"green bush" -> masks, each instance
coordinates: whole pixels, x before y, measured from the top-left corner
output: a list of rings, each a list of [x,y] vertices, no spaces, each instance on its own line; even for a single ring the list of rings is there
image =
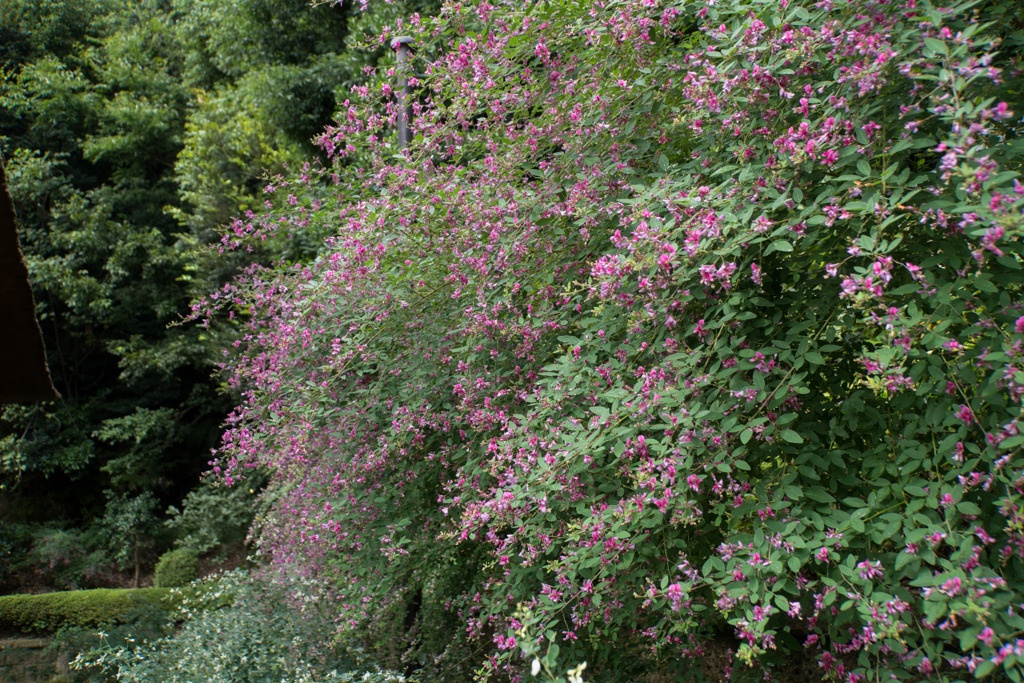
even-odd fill
[[[161,588],[144,588],[140,589],[103,589],[57,592],[35,595],[13,595],[0,597],[0,629],[10,629],[26,632],[52,632],[62,628],[95,627],[108,624],[129,622],[143,608],[155,606],[169,606],[169,591]]]
[[[168,588],[184,586],[198,577],[198,555],[192,548],[184,547],[165,552],[159,560],[155,568],[154,583],[156,587]]]
[[[71,665],[73,670],[103,671],[124,683],[189,683],[200,680],[210,683],[245,681],[252,683],[346,683],[365,680],[377,683],[400,683],[406,679],[397,673],[382,671],[360,659],[334,637],[336,604],[322,584],[310,579],[292,578],[279,583],[241,570],[212,576],[175,593],[178,603],[173,618],[176,625],[165,637],[151,640],[139,639],[130,642],[102,637],[100,646],[79,655]]]
[[[19,568],[28,564],[32,543],[32,531],[29,525],[5,522],[0,528],[0,584],[11,579]]]
[[[164,524],[177,535],[176,545],[191,548],[201,555],[213,551],[220,547],[244,541],[254,517],[256,493],[262,486],[264,479],[260,473],[248,478],[245,485],[227,487],[212,478],[206,479],[185,497],[180,508],[171,505],[166,512],[170,517]]]
[[[178,605],[182,601],[178,595],[160,603],[141,603],[137,610],[130,613],[127,623],[106,624],[99,628],[65,628],[53,633],[51,642],[47,649],[53,660],[61,653],[74,659],[79,653],[88,652],[100,646],[119,645],[127,648],[133,643],[154,641],[173,633],[176,625],[172,615],[168,608],[169,604]],[[71,683],[112,683],[112,679],[102,667],[86,667],[71,674]]]
[[[71,528],[67,529],[52,529],[44,527],[35,532],[29,559],[53,585],[69,590],[78,590],[94,584],[113,568],[104,550],[98,547],[99,543],[94,532]]]

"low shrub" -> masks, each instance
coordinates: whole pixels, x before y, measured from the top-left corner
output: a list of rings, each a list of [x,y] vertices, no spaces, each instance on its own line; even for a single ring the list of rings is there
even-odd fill
[[[22,595],[0,596],[0,629],[10,629],[28,633],[43,633],[56,631],[62,628],[95,627],[109,624],[129,622],[142,609],[154,606],[170,607],[169,591],[161,588],[144,588],[140,589],[103,589],[57,592],[35,595]]]
[[[286,583],[271,582],[239,570],[218,575],[173,592],[179,602],[172,619],[180,625],[163,638],[128,642],[103,637],[101,646],[78,656],[71,666],[75,670],[103,671],[126,683],[183,683],[199,680],[214,682],[243,680],[252,683],[339,683],[353,681],[373,681],[379,683],[399,683],[405,679],[396,673],[379,671],[356,673],[352,670],[367,668],[356,657],[338,644],[334,619],[336,604],[316,581],[305,579],[291,579]]]
[[[165,588],[182,587],[198,577],[198,555],[194,549],[187,547],[183,547],[166,552],[162,555],[156,565],[154,575],[154,586]]]
[[[130,615],[127,623],[106,624],[99,628],[65,628],[53,633],[51,642],[47,649],[52,659],[65,658],[75,659],[79,653],[92,651],[102,644],[106,646],[116,645],[127,647],[134,643],[155,641],[172,633],[176,626],[163,602],[157,603],[142,602]],[[101,667],[84,667],[74,671],[70,678],[73,683],[111,683],[114,679]],[[179,604],[180,598],[169,599],[174,604]]]

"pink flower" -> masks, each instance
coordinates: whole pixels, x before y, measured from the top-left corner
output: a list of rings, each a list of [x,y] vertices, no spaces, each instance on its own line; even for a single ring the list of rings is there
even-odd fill
[[[864,560],[857,565],[858,573],[861,578],[866,580],[882,577],[881,563],[877,561],[872,561]]]

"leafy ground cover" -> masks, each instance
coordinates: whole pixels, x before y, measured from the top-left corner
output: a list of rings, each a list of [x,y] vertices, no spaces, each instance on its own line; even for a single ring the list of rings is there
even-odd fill
[[[355,655],[333,637],[333,596],[317,581],[280,577],[272,582],[260,573],[234,571],[219,574],[170,592],[175,605],[161,634],[142,641],[123,634],[100,633],[73,663],[71,668],[95,681],[117,680],[138,683],[189,683],[200,680],[212,683],[234,683],[238,681],[314,683],[365,681],[376,683],[399,683],[403,678],[368,665],[360,667]]]

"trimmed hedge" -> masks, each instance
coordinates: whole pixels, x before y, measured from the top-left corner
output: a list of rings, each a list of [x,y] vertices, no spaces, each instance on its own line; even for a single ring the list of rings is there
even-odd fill
[[[0,597],[0,629],[34,633],[52,632],[64,627],[95,627],[107,624],[129,622],[142,607],[170,609],[170,590],[162,588],[140,588],[136,589],[101,589],[55,592],[36,595],[21,594]]]

